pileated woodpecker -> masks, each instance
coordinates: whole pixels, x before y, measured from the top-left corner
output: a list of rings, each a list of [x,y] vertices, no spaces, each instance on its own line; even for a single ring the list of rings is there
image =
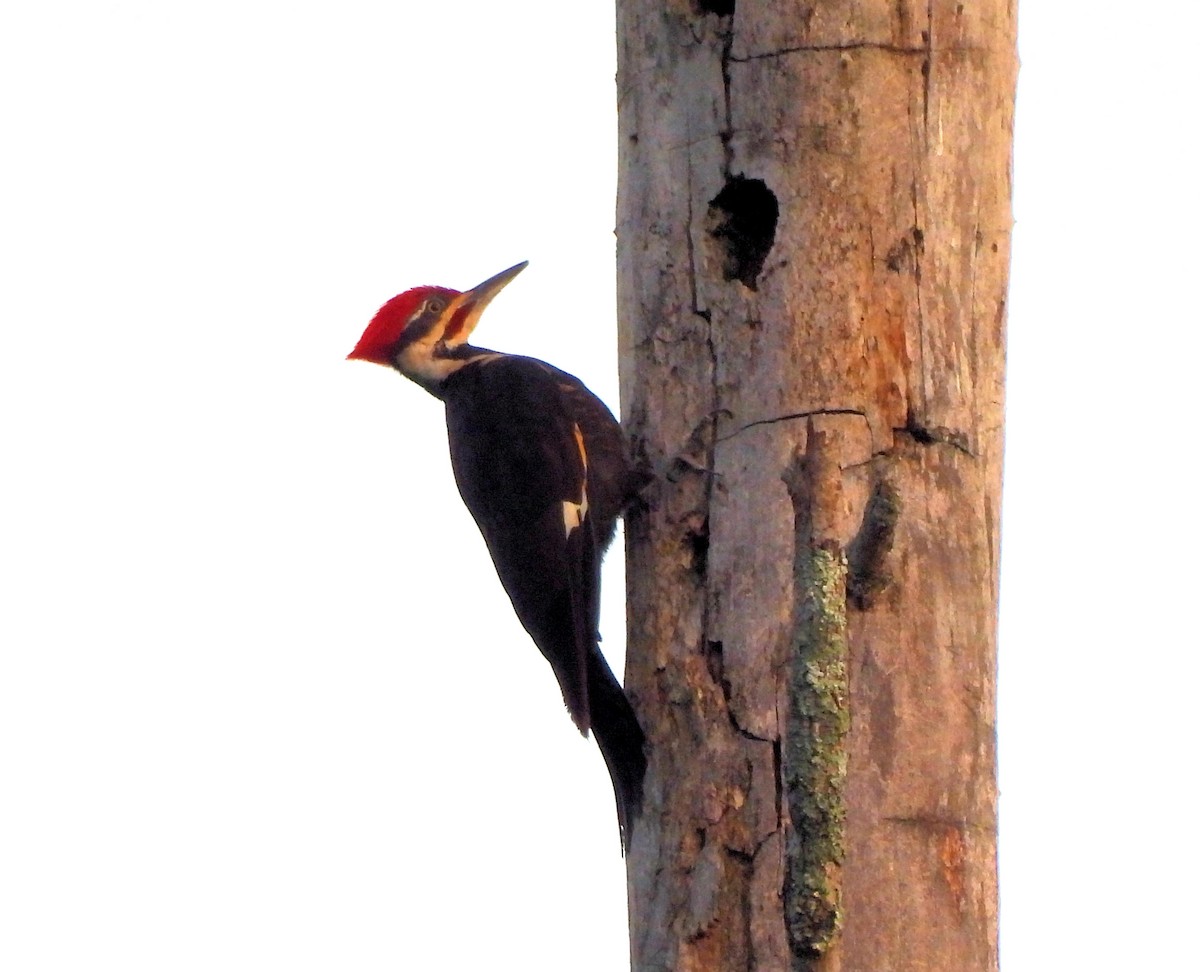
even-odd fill
[[[615,531],[615,522],[637,483],[620,426],[606,406],[575,377],[537,359],[476,348],[467,342],[488,302],[528,264],[523,262],[465,292],[439,287],[418,287],[392,298],[379,310],[348,357],[395,368],[445,403],[451,462],[460,494],[483,535],[501,581],[520,620],[553,669],[573,721],[583,735],[594,732],[614,786],[623,847],[641,807],[646,741],[629,701],[598,648],[600,560]]]

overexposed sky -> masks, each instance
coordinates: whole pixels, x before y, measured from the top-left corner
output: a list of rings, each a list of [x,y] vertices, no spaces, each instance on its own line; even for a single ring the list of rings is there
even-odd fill
[[[450,477],[439,403],[392,373],[342,360],[380,302],[416,283],[466,287],[524,258],[532,265],[486,313],[479,343],[553,360],[616,405],[613,252],[615,173],[614,43],[610,3],[283,4],[274,0],[185,4],[140,1],[8,5],[0,20],[0,457],[0,969],[30,970],[514,968],[612,970],[626,962],[624,878],[609,787],[599,755],[570,728],[549,670],[518,625]],[[1002,946],[1006,971],[1186,967],[1194,902],[1197,634],[1185,617],[1195,583],[1190,381],[1196,346],[1197,14],[1192,5],[1028,0],[1022,5],[1001,621]],[[621,564],[606,572],[605,649],[621,648]]]

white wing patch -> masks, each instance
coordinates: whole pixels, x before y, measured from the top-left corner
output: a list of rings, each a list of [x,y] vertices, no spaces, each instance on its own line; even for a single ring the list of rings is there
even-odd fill
[[[562,502],[564,531],[567,537],[579,526],[587,516],[588,508],[587,483],[587,456],[581,431],[577,423],[573,429],[575,438],[583,464],[584,474],[581,493],[581,499],[579,503],[567,501]]]
[[[585,506],[582,504],[576,504],[565,500],[562,504],[563,519],[565,535],[569,536],[573,530],[581,524],[585,513]]]

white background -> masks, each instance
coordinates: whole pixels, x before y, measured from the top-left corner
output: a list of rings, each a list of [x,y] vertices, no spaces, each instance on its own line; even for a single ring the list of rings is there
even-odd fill
[[[479,342],[557,362],[616,405],[612,227],[615,184],[614,48],[611,3],[163,3],[6,4],[0,29],[0,393],[3,472],[0,511],[0,967],[6,970],[621,969],[626,958],[624,880],[608,783],[599,756],[571,730],[549,671],[517,625],[449,475],[439,404],[392,372],[342,360],[381,301],[416,283],[466,287],[524,258],[532,265],[487,312]],[[1194,5],[1024,0],[1021,28],[1001,625],[1002,948],[1006,970],[1184,968],[1195,961],[1195,622],[1196,480],[1192,439],[1197,314],[1197,16]],[[616,557],[606,575],[605,648],[620,649],[622,579]]]

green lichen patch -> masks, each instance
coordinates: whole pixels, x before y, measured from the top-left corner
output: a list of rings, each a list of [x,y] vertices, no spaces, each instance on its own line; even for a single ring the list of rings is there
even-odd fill
[[[845,849],[844,788],[847,770],[846,739],[849,729],[849,710],[846,624],[846,556],[832,540],[815,547],[798,537],[796,572],[798,607],[789,686],[790,702],[782,750],[785,797],[789,818],[785,913],[792,953],[799,959],[813,959],[825,953],[840,928],[841,867]]]

